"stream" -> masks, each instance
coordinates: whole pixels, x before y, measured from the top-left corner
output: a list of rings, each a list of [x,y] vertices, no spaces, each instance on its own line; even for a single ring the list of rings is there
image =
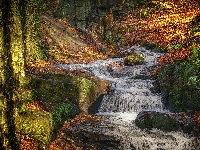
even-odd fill
[[[134,46],[125,51],[132,51],[135,53],[142,53],[147,64],[141,65],[127,66],[123,66],[123,58],[111,58],[107,60],[98,60],[92,63],[86,64],[73,64],[67,65],[63,64],[58,66],[70,70],[76,70],[81,69],[90,73],[99,78],[110,81],[112,89],[109,93],[105,94],[102,99],[99,107],[97,108],[96,115],[105,117],[105,121],[100,124],[95,126],[91,126],[90,124],[80,125],[76,125],[76,132],[84,132],[97,133],[103,135],[107,135],[114,138],[119,143],[114,145],[111,143],[104,146],[100,149],[112,149],[129,150],[133,149],[142,150],[195,150],[200,149],[199,145],[199,141],[194,140],[197,138],[188,135],[180,131],[167,132],[161,131],[157,129],[147,130],[142,130],[138,128],[135,124],[135,120],[138,114],[143,111],[153,111],[165,113],[172,113],[165,108],[162,102],[162,97],[160,93],[156,93],[151,90],[153,87],[154,79],[141,79],[136,77],[140,76],[144,76],[155,67],[157,66],[157,58],[163,54],[153,52],[142,47]]]

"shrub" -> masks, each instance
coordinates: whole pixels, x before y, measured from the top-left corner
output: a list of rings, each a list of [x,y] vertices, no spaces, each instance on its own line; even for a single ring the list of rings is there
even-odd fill
[[[200,54],[200,50],[197,48],[193,48],[192,52],[193,56],[188,60],[176,62],[174,64],[166,65],[168,66],[163,66],[159,75],[159,78],[161,91],[165,99],[164,102],[168,105],[171,110],[176,111],[196,110],[200,110],[200,60],[199,58]]]

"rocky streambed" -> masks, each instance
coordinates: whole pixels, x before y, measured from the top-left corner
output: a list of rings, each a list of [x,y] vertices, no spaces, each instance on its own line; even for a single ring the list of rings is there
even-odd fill
[[[156,79],[148,74],[153,68],[157,66],[157,58],[163,54],[154,52],[144,49],[146,48],[133,46],[125,52],[132,52],[143,56],[144,62],[137,65],[124,65],[124,58],[114,58],[106,60],[100,60],[87,64],[76,64],[66,65],[64,64],[56,66],[69,70],[80,70],[80,69],[104,80],[108,80],[111,84],[111,90],[106,94],[102,95],[88,108],[88,112],[94,115],[86,115],[79,116],[66,123],[60,131],[57,139],[51,143],[52,148],[57,147],[64,149],[117,149],[130,150],[128,149],[147,150],[167,150],[172,149],[179,150],[200,149],[200,142],[198,136],[199,127],[191,117],[185,114],[179,113],[175,114],[171,112],[163,105],[161,93],[157,92],[154,85]]]

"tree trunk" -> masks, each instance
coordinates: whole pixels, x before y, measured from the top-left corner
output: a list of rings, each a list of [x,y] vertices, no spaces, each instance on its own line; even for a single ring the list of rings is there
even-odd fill
[[[37,29],[38,25],[38,12],[43,10],[38,7],[42,7],[38,4],[46,2],[43,0],[39,1],[35,0],[31,1],[25,0],[0,0],[0,17],[2,21],[0,24],[0,150],[3,146],[6,149],[19,149],[20,132],[18,128],[19,124],[20,123],[16,124],[15,120],[19,115],[19,106],[26,102],[26,97],[28,97],[31,92],[31,89],[26,89],[25,84],[28,85],[28,81],[25,75],[25,71],[24,66],[29,63],[27,60],[33,61],[42,56],[39,50]]]
[[[1,113],[1,124],[3,145],[6,149],[10,149],[11,148],[12,150],[19,149],[19,145],[18,140],[15,133],[14,112],[15,102],[14,104],[13,97],[13,92],[17,85],[16,79],[14,77],[14,70],[12,64],[12,59],[11,46],[12,48],[11,41],[11,33],[13,29],[13,14],[11,9],[12,5],[12,1],[10,0],[2,0],[2,5],[1,3],[2,9],[2,13],[3,29],[2,48],[3,48],[1,53],[3,58],[2,69],[1,88],[2,99],[1,100],[3,105],[3,109]]]

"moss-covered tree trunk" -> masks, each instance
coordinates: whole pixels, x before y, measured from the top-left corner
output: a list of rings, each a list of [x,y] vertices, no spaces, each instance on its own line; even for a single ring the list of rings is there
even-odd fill
[[[3,23],[2,32],[3,36],[1,38],[1,91],[1,122],[0,120],[1,126],[1,132],[3,142],[3,146],[7,149],[19,149],[19,144],[15,131],[15,124],[14,120],[15,116],[15,110],[14,91],[17,89],[18,85],[18,81],[16,78],[15,73],[16,71],[13,66],[13,54],[15,46],[13,42],[14,42],[13,36],[14,22],[15,22],[13,14],[14,14],[13,7],[13,2],[10,0],[2,0],[2,19]],[[19,66],[22,67],[23,63]],[[20,46],[20,50],[22,50]]]
[[[25,83],[27,83],[26,76],[24,68],[25,64],[28,64],[28,61],[32,61],[38,58],[40,54],[38,46],[38,42],[36,29],[37,23],[36,16],[38,15],[38,11],[37,7],[38,1],[34,0],[33,1],[21,0],[0,0],[0,15],[1,19],[0,34],[0,147],[2,146],[8,149],[19,149],[20,131],[16,131],[16,118],[19,117],[19,104],[23,103],[26,98],[30,92],[25,87]]]

